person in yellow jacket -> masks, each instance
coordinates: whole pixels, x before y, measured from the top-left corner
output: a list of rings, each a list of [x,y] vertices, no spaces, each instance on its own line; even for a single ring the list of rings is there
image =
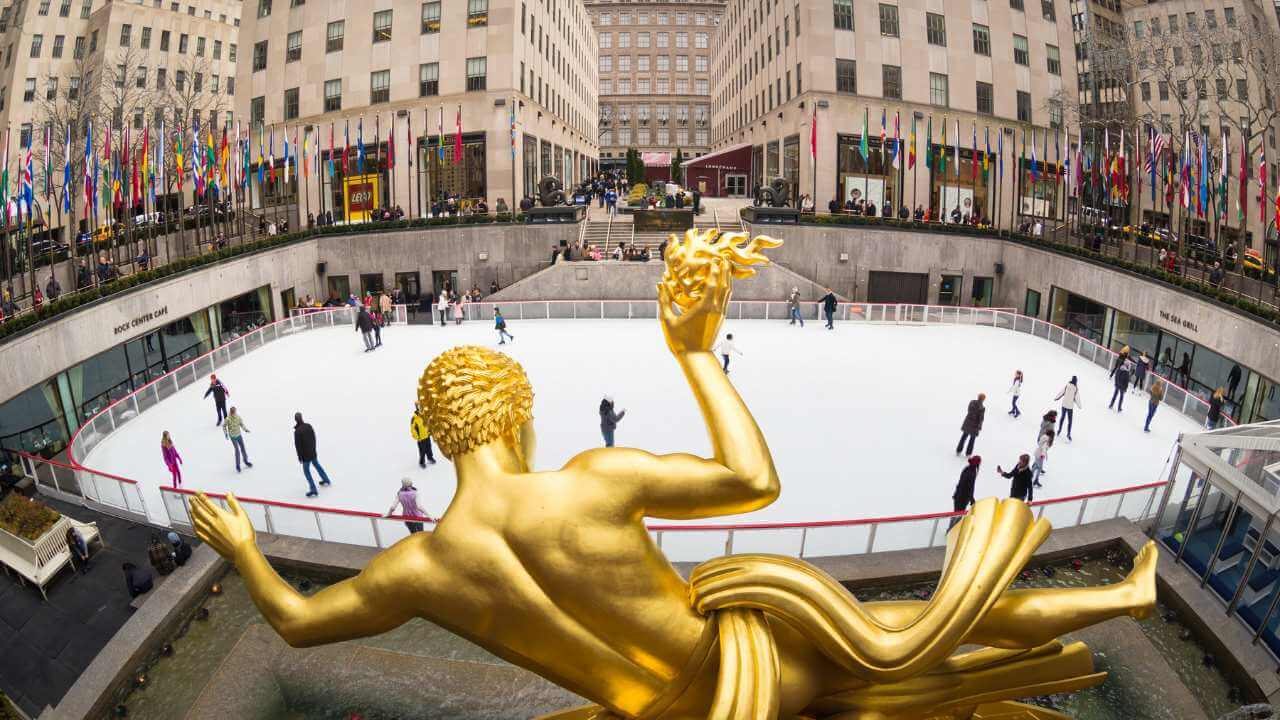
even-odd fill
[[[428,462],[434,465],[436,461],[433,456],[427,421],[425,415],[418,404],[415,404],[413,415],[410,422],[411,435],[417,443],[419,454],[419,466],[425,468]]]

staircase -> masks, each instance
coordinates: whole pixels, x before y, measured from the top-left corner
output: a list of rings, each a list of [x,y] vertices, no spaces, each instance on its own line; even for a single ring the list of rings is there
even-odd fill
[[[610,238],[611,222],[607,221],[587,221],[583,223],[583,227],[580,234],[580,241],[584,247],[593,246],[601,249],[603,255],[608,247]]]

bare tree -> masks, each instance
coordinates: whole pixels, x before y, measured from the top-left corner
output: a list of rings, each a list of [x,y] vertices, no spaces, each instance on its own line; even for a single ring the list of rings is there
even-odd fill
[[[1210,36],[1216,95],[1216,108],[1222,126],[1230,128],[1242,138],[1251,157],[1262,148],[1265,136],[1280,118],[1275,102],[1280,95],[1280,33],[1268,22],[1247,30],[1241,27],[1227,27]]]
[[[64,76],[48,78],[49,85],[39,101],[35,116],[38,127],[48,128],[51,136],[50,148],[51,158],[45,158],[43,145],[38,148],[42,167],[50,169],[54,177],[49,178],[54,206],[53,210],[45,209],[60,218],[67,194],[71,195],[70,202],[72,217],[67,218],[69,228],[74,228],[74,217],[84,210],[82,200],[84,168],[84,135],[90,121],[97,117],[99,99],[94,79],[99,76],[100,68],[97,56],[81,56],[75,58]],[[64,188],[65,167],[70,164],[71,186]],[[64,147],[69,132],[72,147],[68,158]],[[102,139],[96,136],[92,152],[97,152]],[[68,231],[68,241],[74,247],[74,232]]]

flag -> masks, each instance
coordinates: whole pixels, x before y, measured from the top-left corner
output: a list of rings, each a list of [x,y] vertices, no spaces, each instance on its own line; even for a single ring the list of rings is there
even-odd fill
[[[257,166],[257,180],[260,191],[265,181],[266,169],[266,160],[264,154],[265,149],[264,136],[264,126],[259,123],[258,159]]]
[[[44,194],[47,205],[51,196],[51,183],[50,179],[52,172],[51,137],[52,126],[47,124],[44,129]]]
[[[1035,129],[1032,127],[1031,155],[1030,170],[1030,177],[1033,184],[1037,182],[1039,177],[1039,171],[1035,145]],[[1025,148],[1025,129],[1023,139]]]
[[[1222,148],[1220,160],[1220,181],[1218,190],[1219,200],[1219,212],[1222,219],[1225,223],[1227,217],[1229,186],[1229,154],[1227,137],[1224,132],[1221,138],[1222,144]]]
[[[916,162],[916,120],[915,115],[913,112],[912,123],[909,139],[909,143],[907,159],[907,169],[914,169]]]
[[[865,167],[869,156],[868,126],[869,122],[868,113],[868,109],[864,107],[864,121],[860,140],[859,151]]]
[[[939,150],[940,150],[939,156],[938,165],[935,169],[941,173],[945,173],[947,162],[947,148],[946,127],[945,116],[941,124],[941,138]]]
[[[902,141],[900,133],[900,113],[895,112],[893,153],[892,166],[896,169],[901,168],[901,158],[902,154],[901,149]],[[816,121],[816,109],[815,111],[815,123]]]
[[[358,118],[357,131],[357,150],[356,154],[357,170],[357,174],[362,174],[364,158],[365,153],[363,139],[363,119],[362,115]]]
[[[416,145],[411,127],[412,113],[406,113],[406,163],[408,168],[412,168],[414,157],[416,153]],[[514,144],[514,119],[512,123],[513,137],[512,153],[514,158],[515,147]],[[512,113],[514,113],[514,98],[512,101]]]
[[[1209,193],[1208,178],[1209,174],[1208,159],[1208,149],[1207,151],[1208,140],[1207,136],[1202,138],[1202,142],[1199,143],[1200,152],[1198,165],[1199,187],[1198,214],[1203,217],[1206,213],[1209,203]]]
[[[150,160],[149,125],[144,127],[144,136],[142,150],[142,177],[144,184],[148,183],[150,179],[150,173],[152,166]],[[154,195],[154,184],[152,180],[149,185]]]
[[[1265,156],[1265,149],[1260,146],[1258,163],[1259,191],[1259,211],[1260,223],[1266,224],[1266,219],[1265,215],[1266,211],[1267,166]]]
[[[391,127],[389,131],[388,140],[388,155],[387,166],[388,170],[394,170],[396,159],[396,150],[394,138],[395,136],[395,116],[393,113],[390,117]]]
[[[276,179],[274,149],[274,126],[268,137],[268,146],[267,169],[269,182],[274,184]]]
[[[345,120],[344,135],[344,150],[342,154],[342,165],[344,177],[348,175],[350,171],[349,159],[350,147],[349,118]]]
[[[976,181],[979,165],[976,142],[976,122],[971,125],[971,171],[970,176],[971,180]]]
[[[90,120],[86,120],[85,133],[85,140],[83,164],[83,190],[85,197],[85,219],[88,220],[91,207],[95,196],[92,190],[92,186],[95,175],[91,175],[90,170],[90,164],[92,141],[92,125]]]
[[[1280,193],[1278,193],[1275,200],[1275,216],[1276,226],[1280,228]]]
[[[453,157],[453,164],[461,164],[463,159],[461,106],[459,103],[456,118],[456,128]]]
[[[1247,189],[1249,172],[1248,165],[1248,159],[1247,140],[1242,132],[1241,137],[1241,145],[1239,175],[1239,188],[1237,201],[1239,222],[1243,225],[1247,216]]]
[[[816,103],[813,103],[813,109],[811,123],[810,143],[811,155],[811,159],[816,161],[818,139]],[[512,148],[514,157],[514,134]]]
[[[283,181],[286,187],[289,183],[290,173],[290,146],[287,127],[284,132],[283,143]]]
[[[32,209],[34,189],[33,167],[32,148],[33,142],[28,142],[25,164],[23,169],[22,180],[22,199],[25,204],[28,219],[32,218]]]
[[[444,159],[444,143],[443,120],[443,106],[441,106],[438,111],[437,155],[437,159],[439,163],[443,163]]]
[[[989,179],[990,173],[990,158],[991,152],[989,126],[984,127],[984,153],[982,159],[982,175],[985,183]]]
[[[882,108],[882,113],[880,135],[880,145],[882,160],[883,161],[887,149],[886,145],[887,131],[887,113],[886,109]]]
[[[1003,128],[998,128],[997,158],[998,172],[998,176],[999,180],[1003,181],[1004,154],[1003,153]]]
[[[328,179],[332,182],[334,175],[335,151],[333,122],[330,123],[329,144],[329,152],[327,166]]]
[[[310,156],[310,127],[304,128],[302,160],[302,170],[304,179],[309,178]]]
[[[956,178],[959,178],[960,174],[960,141],[958,118],[954,120],[954,127],[955,161],[953,167],[953,173]]]
[[[63,198],[63,211],[70,219],[71,211],[71,162],[70,158],[71,146],[70,124],[64,126],[65,139],[64,143]]]
[[[932,116],[930,115],[927,125],[927,132],[925,152],[925,162],[926,168],[931,169],[935,166],[935,163],[932,156]]]

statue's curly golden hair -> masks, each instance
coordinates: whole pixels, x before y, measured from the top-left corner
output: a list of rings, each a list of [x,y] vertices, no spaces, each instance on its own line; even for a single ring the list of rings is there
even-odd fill
[[[418,400],[426,416],[430,434],[446,457],[452,458],[495,440],[508,439],[518,444],[520,427],[532,417],[533,393],[523,368],[508,356],[484,347],[459,346],[440,354],[426,368],[419,381]]]

